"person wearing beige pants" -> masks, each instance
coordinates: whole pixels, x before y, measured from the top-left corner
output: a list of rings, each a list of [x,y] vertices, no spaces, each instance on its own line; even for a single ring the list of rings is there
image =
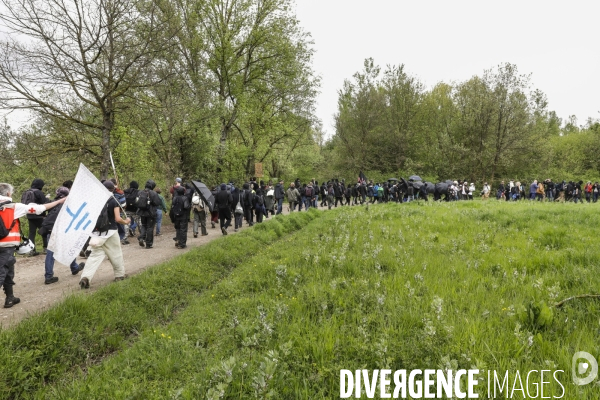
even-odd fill
[[[129,224],[131,220],[127,218],[123,220],[120,213],[120,207],[113,195],[107,202],[105,206],[107,219],[103,221],[102,227],[98,227],[101,223],[101,218],[99,218],[90,240],[89,244],[92,249],[83,270],[79,284],[82,289],[89,288],[90,283],[98,268],[106,256],[110,261],[114,269],[115,280],[122,280],[126,277],[120,239],[117,230],[117,223],[125,225]],[[105,181],[104,185],[110,192],[114,192],[114,184],[110,181]]]

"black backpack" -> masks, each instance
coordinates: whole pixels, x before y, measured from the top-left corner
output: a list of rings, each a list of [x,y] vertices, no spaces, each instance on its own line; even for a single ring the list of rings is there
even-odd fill
[[[138,192],[138,190],[133,188],[129,188],[129,189],[125,191],[126,207],[129,208],[134,208],[136,207],[136,203]]]
[[[258,195],[257,198],[256,202],[257,204],[262,206],[263,204],[264,206],[264,199],[263,195]]]
[[[138,209],[143,210],[149,209],[150,207],[150,203],[151,203],[149,194],[148,189],[144,189],[143,191],[139,191],[136,200],[135,205]]]
[[[313,188],[311,187],[306,187],[305,192],[305,197],[312,197],[313,195]]]
[[[31,203],[35,203],[35,193],[33,189],[28,189],[22,194],[21,203],[26,205]]]
[[[185,202],[186,198],[183,196],[176,196],[173,200],[172,204],[171,211],[174,217],[179,217],[183,215],[184,213],[185,206]]]
[[[98,218],[95,226],[94,231],[101,232],[108,232],[110,228],[110,221],[108,211],[108,203],[109,205],[108,201],[103,208]]]

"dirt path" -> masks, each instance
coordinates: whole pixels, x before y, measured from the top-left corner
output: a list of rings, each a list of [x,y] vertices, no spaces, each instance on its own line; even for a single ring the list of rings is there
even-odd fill
[[[44,284],[44,254],[33,257],[17,257],[17,263],[15,267],[15,285],[14,290],[15,296],[20,298],[21,303],[8,309],[0,308],[0,327],[6,328],[17,323],[28,316],[47,309],[56,304],[72,293],[81,291],[79,284],[79,275],[73,276],[68,267],[56,262],[54,268],[54,276],[58,277],[60,281],[48,285]],[[192,232],[192,223],[189,224],[187,249],[178,249],[174,247],[174,229],[172,225],[163,226],[161,236],[155,237],[153,249],[147,250],[139,246],[136,238],[130,238],[130,244],[122,246],[126,272],[129,276],[134,275],[152,266],[163,262],[188,251],[192,248],[200,246],[223,236],[218,226],[213,230],[208,219],[208,236],[200,236],[194,238]],[[112,282],[114,278],[113,268],[106,258],[95,275],[89,291],[91,292]],[[227,234],[234,234],[234,229],[230,227]],[[241,230],[249,228],[245,221]],[[0,293],[2,303],[2,308],[4,300],[4,293]],[[284,214],[287,214],[287,207],[284,206]],[[78,263],[86,259],[78,258]]]

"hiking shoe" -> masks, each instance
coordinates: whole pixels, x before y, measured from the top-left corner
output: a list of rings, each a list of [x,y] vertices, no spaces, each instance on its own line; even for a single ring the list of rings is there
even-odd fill
[[[42,253],[42,254],[46,255],[47,253],[47,248],[43,248]]]
[[[183,249],[187,247],[186,245],[179,245],[179,243],[176,247],[179,249]]]
[[[235,227],[234,232],[238,232],[238,230],[240,229],[236,228]]]
[[[91,252],[91,250],[86,250],[85,253],[85,258],[88,258],[90,256]]]
[[[173,237],[173,240],[176,241],[177,241],[177,237]]]
[[[212,227],[214,230],[215,226],[215,223],[213,222],[211,222]]]
[[[227,235],[228,234],[226,228],[224,227],[222,227],[221,230],[223,234],[223,235]]]
[[[89,289],[90,285],[88,278],[85,277],[81,279],[79,283],[81,289]]]
[[[208,236],[208,233],[204,233],[200,236]]]
[[[125,280],[128,276],[126,273],[124,276],[121,277],[117,277],[113,280],[116,282]]]
[[[81,252],[80,250],[79,256],[83,258],[87,257],[86,256],[85,252],[82,250]]]
[[[4,308],[10,308],[14,305],[20,303],[20,299],[13,296],[9,296],[11,297],[7,297],[5,301]]]
[[[148,246],[147,244],[145,247],[145,249],[151,249],[154,247],[152,245]]]
[[[72,271],[72,275],[76,275],[83,270],[85,266],[85,262],[83,262],[79,264],[77,269],[73,270]]]
[[[144,247],[145,245],[144,240],[142,239],[138,239],[138,242],[141,247]]]
[[[130,244],[130,243],[127,238],[126,238],[122,240],[121,243],[122,245],[126,245]]]
[[[161,236],[161,233],[156,233],[155,236]]]
[[[53,277],[49,279],[47,279],[45,280],[45,284],[51,284],[57,282],[58,282],[59,278],[57,277]]]
[[[198,236],[198,234],[196,233],[192,236],[195,238],[199,237]]]
[[[34,257],[32,256],[37,256],[41,253],[37,252],[35,249],[33,250],[32,251],[28,253],[28,256]]]
[[[129,229],[129,235],[130,237],[134,237],[135,236],[135,232],[131,229]]]

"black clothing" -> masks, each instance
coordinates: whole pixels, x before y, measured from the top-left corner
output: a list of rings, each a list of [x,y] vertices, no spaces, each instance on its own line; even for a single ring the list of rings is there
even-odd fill
[[[275,187],[274,191],[274,195],[276,200],[283,199],[285,196],[285,192],[283,187],[279,182]]]
[[[119,205],[115,198],[111,196],[107,202],[107,204],[108,218],[110,223],[110,227],[109,230],[117,230],[117,223],[115,218],[114,209],[119,207]]]
[[[215,198],[215,207],[219,209],[220,214],[222,209],[226,209],[230,210],[230,206],[233,202],[233,198],[231,193],[229,191],[225,190],[220,190],[217,194]]]

